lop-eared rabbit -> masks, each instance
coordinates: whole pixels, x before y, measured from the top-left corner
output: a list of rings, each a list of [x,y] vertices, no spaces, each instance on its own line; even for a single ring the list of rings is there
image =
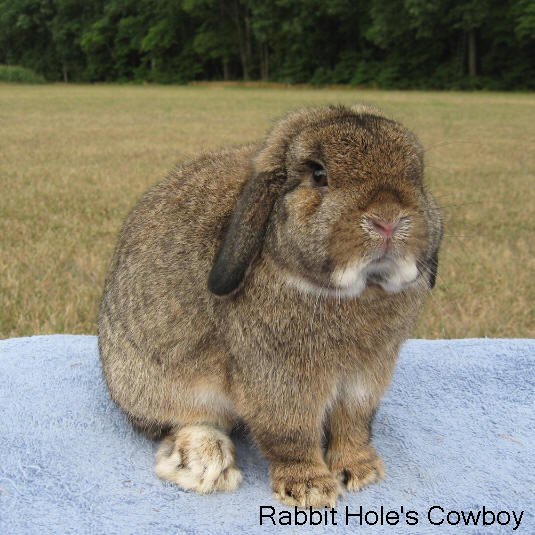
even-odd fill
[[[381,397],[390,381],[400,347],[410,334],[421,307],[435,281],[442,226],[440,211],[424,185],[423,149],[415,136],[401,125],[368,106],[334,106],[293,112],[274,126],[263,143],[205,155],[176,169],[144,195],[123,225],[105,285],[99,319],[99,345],[104,375],[113,399],[137,426],[151,435],[164,436],[156,455],[155,474],[184,488],[203,493],[235,490],[243,479],[235,463],[235,451],[229,433],[237,421],[246,425],[269,462],[274,495],[285,504],[308,507],[333,506],[342,489],[357,490],[383,477],[383,464],[370,442],[372,420]]]

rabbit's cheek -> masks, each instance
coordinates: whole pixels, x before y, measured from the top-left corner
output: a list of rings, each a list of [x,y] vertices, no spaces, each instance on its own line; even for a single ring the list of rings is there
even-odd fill
[[[380,270],[375,273],[371,270],[370,275],[370,279],[379,284],[386,292],[396,293],[405,289],[417,280],[419,274],[414,257],[410,256],[395,261],[383,271]]]
[[[360,295],[365,289],[367,280],[366,265],[363,261],[340,268],[336,268],[331,275],[331,282],[337,287],[350,290],[353,295],[356,296]]]

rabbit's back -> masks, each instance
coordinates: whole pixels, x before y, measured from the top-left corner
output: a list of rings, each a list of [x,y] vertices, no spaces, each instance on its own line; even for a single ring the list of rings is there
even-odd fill
[[[182,383],[202,382],[203,377],[225,376],[225,363],[221,362],[219,349],[210,349],[218,324],[217,303],[207,289],[207,277],[223,231],[250,170],[251,156],[255,149],[249,146],[217,154],[210,154],[173,170],[168,177],[147,192],[128,216],[121,231],[105,285],[99,317],[99,344],[104,374],[113,397],[126,411],[135,416],[148,410],[148,394],[156,405],[166,404],[165,395],[155,400],[154,391],[166,391],[166,381],[171,389]],[[154,406],[154,413],[168,412],[172,407]]]

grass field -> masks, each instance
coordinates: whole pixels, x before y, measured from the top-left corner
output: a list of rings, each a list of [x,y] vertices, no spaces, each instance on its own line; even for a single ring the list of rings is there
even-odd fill
[[[97,308],[107,264],[122,220],[144,190],[161,178],[175,163],[205,150],[260,139],[273,120],[288,110],[309,104],[366,102],[376,104],[417,132],[427,149],[427,177],[446,215],[446,234],[441,257],[438,284],[422,316],[415,336],[428,338],[483,337],[535,337],[535,94],[389,92],[324,89],[247,88],[215,86],[178,87],[132,86],[0,86],[0,337],[47,333],[94,333]]]

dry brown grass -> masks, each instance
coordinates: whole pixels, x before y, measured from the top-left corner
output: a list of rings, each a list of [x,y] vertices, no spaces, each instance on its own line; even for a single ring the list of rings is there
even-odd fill
[[[438,284],[415,334],[420,337],[535,337],[535,146],[535,95],[357,91],[337,89],[289,89],[224,87],[4,86],[0,87],[0,233],[1,239],[0,262],[1,284],[0,337],[47,333],[94,333],[97,308],[105,271],[121,221],[143,191],[151,184],[159,180],[174,163],[204,150],[260,139],[274,118],[295,107],[324,103],[365,101],[379,106],[415,130],[428,149],[428,179],[448,218]]]

